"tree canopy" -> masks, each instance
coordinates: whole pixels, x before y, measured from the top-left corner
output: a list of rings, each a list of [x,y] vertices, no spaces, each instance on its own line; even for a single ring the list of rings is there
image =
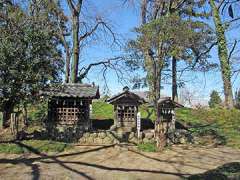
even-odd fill
[[[61,76],[63,65],[63,61],[62,56],[58,48],[59,43],[54,37],[55,28],[48,16],[40,12],[33,12],[29,14],[16,5],[5,3],[0,12],[0,40],[0,87],[2,94],[2,99],[1,103],[3,111],[11,112],[15,105],[20,103],[26,100],[30,101],[35,98],[39,90],[51,82],[57,82],[61,81]]]

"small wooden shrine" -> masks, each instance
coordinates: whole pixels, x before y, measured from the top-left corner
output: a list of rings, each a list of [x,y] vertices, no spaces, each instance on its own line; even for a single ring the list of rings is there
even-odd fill
[[[129,128],[136,129],[137,121],[136,123],[137,119],[138,108],[141,104],[145,103],[144,99],[140,97],[136,94],[132,92],[130,92],[128,87],[124,87],[123,92],[117,95],[116,95],[106,101],[114,105],[115,118],[114,119],[114,125],[118,128],[126,127]]]
[[[169,97],[163,97],[165,98],[160,98],[158,101],[158,113],[159,111],[161,118],[162,123],[163,121],[163,125],[165,130],[170,131],[175,129],[175,108],[179,108],[184,107],[184,106],[174,101]]]
[[[160,98],[157,103],[158,111],[159,116],[160,114],[160,119],[157,119],[155,122],[155,139],[157,143],[157,147],[161,150],[167,145],[169,137],[169,135],[174,133],[175,129],[175,108],[180,108],[184,106],[174,101],[169,97],[164,97],[166,98]]]
[[[47,118],[48,123],[53,123],[59,126],[75,126],[80,127],[85,130],[89,130],[91,128],[92,124],[90,120],[90,105],[93,99],[97,99],[100,97],[99,92],[99,88],[88,84],[79,84],[65,84],[54,87],[49,88],[41,92],[41,95],[48,97],[48,120]]]

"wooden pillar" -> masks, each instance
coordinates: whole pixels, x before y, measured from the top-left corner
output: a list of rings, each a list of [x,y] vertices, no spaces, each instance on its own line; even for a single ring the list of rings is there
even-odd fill
[[[114,105],[114,117],[115,115],[114,120],[114,125],[117,126],[118,126],[118,105]]]
[[[171,115],[172,113],[171,126],[171,131],[175,131],[175,126],[176,120],[175,113],[175,109],[172,109]]]
[[[90,100],[87,100],[86,103],[86,112],[88,127],[88,129],[92,129],[92,121],[90,117]]]
[[[138,110],[138,106],[136,106],[138,105],[134,106],[134,112],[135,110],[134,115],[134,120],[135,126],[137,129],[137,116]]]

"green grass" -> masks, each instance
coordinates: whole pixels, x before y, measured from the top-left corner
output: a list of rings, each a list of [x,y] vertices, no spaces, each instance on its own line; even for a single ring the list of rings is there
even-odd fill
[[[0,146],[0,153],[17,154],[25,153],[27,152],[31,152],[31,149],[34,149],[34,151],[42,153],[55,152],[62,152],[71,148],[71,145],[65,143],[53,141],[43,140],[27,140],[19,143],[1,143]]]
[[[146,152],[156,152],[157,151],[157,147],[156,147],[155,143],[142,143],[138,144],[137,148],[138,146],[138,150]]]
[[[15,144],[11,143],[2,143],[4,144],[0,144],[0,153],[16,154],[19,154],[24,153],[24,149],[21,147]]]

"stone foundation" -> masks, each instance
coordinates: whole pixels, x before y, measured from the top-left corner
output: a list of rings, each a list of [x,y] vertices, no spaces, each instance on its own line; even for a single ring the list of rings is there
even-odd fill
[[[103,145],[116,144],[120,143],[120,140],[116,137],[114,136],[113,132],[109,131],[97,131],[93,132],[85,132],[81,138],[79,138],[78,143],[86,145]]]
[[[154,133],[154,129],[145,130],[140,133],[139,138],[135,131],[127,131],[123,128],[117,128],[112,126],[110,130],[95,130],[97,131],[87,129],[82,126],[71,126],[68,125],[64,126],[48,126],[47,131],[50,138],[59,141],[74,143],[77,143],[85,145],[103,145],[116,144],[124,142],[135,144],[142,143],[155,143]],[[167,144],[169,145],[174,144],[178,144],[193,143],[193,138],[190,133],[186,130],[181,130],[177,129],[172,132],[167,134]]]

